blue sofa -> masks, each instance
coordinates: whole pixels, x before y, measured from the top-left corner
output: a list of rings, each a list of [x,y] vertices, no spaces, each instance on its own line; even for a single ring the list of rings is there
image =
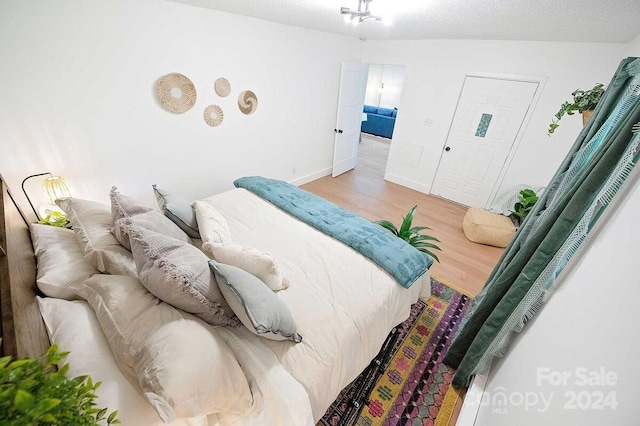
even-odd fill
[[[362,122],[361,131],[370,134],[380,136],[387,138],[392,138],[397,114],[397,108],[389,109],[366,105],[365,104],[363,110],[367,115],[367,120]]]

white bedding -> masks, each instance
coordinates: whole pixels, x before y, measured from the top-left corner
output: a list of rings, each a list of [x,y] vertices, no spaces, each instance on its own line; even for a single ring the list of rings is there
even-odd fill
[[[129,382],[119,368],[110,350],[105,336],[92,309],[83,301],[68,301],[60,299],[38,297],[38,302],[50,339],[59,345],[62,350],[71,350],[70,356],[64,361],[70,364],[68,375],[72,377],[89,374],[93,380],[102,382],[97,392],[98,398],[97,407],[109,407],[109,413],[117,408],[119,412],[118,416],[124,426],[156,426],[165,425],[150,404]],[[211,415],[207,417],[181,418],[169,424],[173,426],[219,426],[238,425],[245,426],[286,424],[291,425],[312,425],[313,421],[306,393],[299,383],[279,365],[273,353],[256,341],[245,337],[252,334],[246,330],[234,330],[234,334],[219,327],[220,334],[231,348],[240,363],[248,379],[254,402],[247,415],[241,418],[233,416]]]
[[[288,306],[304,339],[301,343],[268,340],[251,333],[245,328],[220,327],[216,330],[233,352],[247,377],[254,400],[250,410],[242,417],[222,415],[177,420],[173,425],[314,425],[345,386],[358,376],[379,350],[390,330],[408,317],[411,305],[420,297],[430,297],[430,274],[425,274],[408,289],[403,288],[388,273],[354,250],[312,228],[244,189],[236,189],[202,200],[214,207],[226,218],[233,243],[267,252],[275,259],[282,274],[290,283],[289,288],[274,293]],[[123,424],[148,425],[163,424],[151,406],[131,385],[120,372],[93,312],[84,302],[72,302],[55,299],[41,299],[39,303],[52,341],[60,344],[63,350],[70,350],[71,375],[88,374],[104,383],[99,392],[99,405],[119,409]]]
[[[425,274],[408,289],[403,288],[385,271],[349,247],[321,233],[244,189],[234,189],[203,200],[216,208],[227,219],[233,243],[258,248],[269,253],[277,260],[284,277],[290,281],[290,287],[277,293],[290,309],[298,325],[298,331],[303,337],[303,341],[296,345],[261,339],[275,354],[285,369],[303,385],[309,395],[315,421],[320,418],[342,389],[360,374],[379,350],[390,330],[408,317],[411,305],[421,296],[428,298],[430,294],[429,273]]]

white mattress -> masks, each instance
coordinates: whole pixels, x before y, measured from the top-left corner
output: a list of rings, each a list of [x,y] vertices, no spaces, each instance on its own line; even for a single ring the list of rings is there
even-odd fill
[[[276,259],[284,275],[292,282],[289,288],[277,293],[290,309],[298,325],[298,331],[303,337],[302,343],[296,344],[269,340],[251,336],[271,349],[287,371],[301,383],[308,393],[315,421],[320,418],[342,389],[360,374],[379,350],[390,330],[408,317],[411,305],[421,296],[428,298],[430,294],[429,273],[425,274],[408,289],[404,288],[380,267],[349,247],[303,223],[245,189],[234,189],[203,200],[216,208],[228,221],[233,242],[268,252]]]

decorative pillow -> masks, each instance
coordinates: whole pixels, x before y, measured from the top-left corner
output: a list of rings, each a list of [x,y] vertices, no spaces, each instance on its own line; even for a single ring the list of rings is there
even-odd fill
[[[204,244],[208,242],[214,245],[231,244],[231,237],[228,224],[226,220],[213,206],[201,201],[195,201],[193,204],[200,233],[201,238]]]
[[[129,379],[141,389],[142,393],[156,410],[163,421],[170,422],[177,418],[197,416],[221,412],[242,414],[252,405],[252,397],[246,377],[231,350],[214,329],[193,316],[161,302],[146,290],[135,277],[95,275],[82,285],[78,292],[92,307],[120,368]]]
[[[207,263],[209,259],[204,253],[192,245],[135,225],[123,225],[130,236],[132,251],[140,280],[147,289],[161,300],[180,309],[194,314],[208,323],[216,325],[239,325],[238,321],[219,290],[213,274],[210,270]]]
[[[56,204],[64,211],[69,219],[78,242],[86,260],[90,265],[102,272],[116,275],[121,274],[136,276],[136,268],[131,253],[122,246],[111,232],[112,216],[109,206],[96,202],[73,198],[56,199]]]
[[[200,238],[195,212],[189,201],[181,197],[160,189],[155,184],[152,185],[159,207],[166,217],[167,217],[179,227],[188,235],[193,238]]]
[[[213,260],[209,262],[211,269],[214,273],[220,290],[233,310],[247,329],[260,336],[273,340],[291,340],[297,343],[302,342],[302,336],[298,334],[296,324],[287,306],[276,294],[269,290],[261,280],[242,269],[229,265],[222,264]]]
[[[118,192],[116,187],[113,186],[110,193],[113,228],[112,226],[111,230],[121,245],[130,250],[131,248],[128,235],[119,225],[120,220],[126,218],[132,218],[134,222],[141,226],[186,242],[190,242],[190,238],[178,227],[169,219],[159,212],[150,207],[141,204],[137,201]]]
[[[39,289],[45,295],[56,298],[71,300],[77,298],[76,291],[85,280],[99,271],[87,263],[73,231],[65,228],[38,224],[31,224],[30,229],[32,242],[37,260],[37,273],[36,282]]]
[[[202,244],[202,250],[218,262],[235,266],[244,270],[255,276],[265,283],[271,290],[276,291],[282,290],[289,287],[289,280],[282,276],[275,260],[269,253],[263,252],[254,248],[244,247],[236,244],[216,245],[209,243]]]

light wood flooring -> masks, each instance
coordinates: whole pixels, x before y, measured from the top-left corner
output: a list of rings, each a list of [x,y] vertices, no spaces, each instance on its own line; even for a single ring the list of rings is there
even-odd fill
[[[502,253],[503,249],[473,243],[465,237],[462,228],[462,221],[467,208],[440,198],[424,194],[384,180],[384,172],[391,142],[385,139],[363,135],[359,148],[357,168],[334,178],[328,176],[309,183],[302,187],[370,220],[386,219],[398,225],[412,206],[418,205],[414,226],[428,226],[432,229],[426,232],[438,238],[441,252],[436,252],[441,262],[435,262],[430,271],[433,277],[471,296],[475,296],[482,288],[491,271]]]

